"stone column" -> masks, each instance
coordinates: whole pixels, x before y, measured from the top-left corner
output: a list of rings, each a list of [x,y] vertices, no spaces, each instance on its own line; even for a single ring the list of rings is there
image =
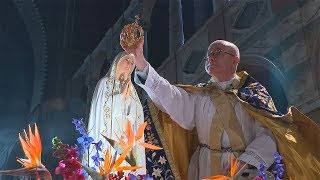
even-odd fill
[[[140,19],[140,25],[143,27],[144,31],[144,54],[147,59],[148,57],[148,32],[151,27],[150,19],[151,17],[153,8],[156,2],[156,0],[143,0],[142,5],[142,7]]]
[[[196,30],[201,27],[206,20],[212,15],[212,0],[193,0],[194,14],[194,26]]]
[[[212,15],[215,15],[219,13],[217,12],[220,12],[224,7],[224,0],[212,0]]]
[[[177,49],[181,47],[184,43],[183,25],[182,14],[182,9],[181,0],[169,0],[169,49],[169,54],[171,55],[175,53]]]

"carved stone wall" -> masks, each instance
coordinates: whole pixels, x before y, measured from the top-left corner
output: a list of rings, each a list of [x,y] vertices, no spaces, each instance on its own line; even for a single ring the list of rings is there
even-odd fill
[[[212,17],[180,48],[175,56],[168,57],[158,69],[158,72],[173,83],[194,84],[200,82],[204,82],[209,78],[204,71],[204,62],[203,58],[209,43],[217,39],[226,39],[235,43],[239,47],[241,54],[241,60],[239,69],[248,71],[252,74],[259,74],[256,72],[264,72],[266,77],[271,74],[276,83],[270,85],[273,91],[283,90],[284,94],[281,100],[286,101],[288,106],[295,106],[308,115],[309,111],[314,120],[320,122],[320,97],[319,90],[320,74],[318,69],[320,64],[319,53],[320,45],[319,40],[320,20],[319,15],[320,1],[306,0],[307,1],[267,0],[245,0],[241,1],[225,1],[224,8],[216,15]],[[267,81],[262,76],[262,81]],[[176,63],[178,68],[174,69]]]
[[[297,106],[302,111],[306,113],[312,112],[313,116],[316,121],[320,121],[319,116],[320,98],[319,94],[320,88],[320,74],[317,69],[319,66],[319,52],[320,45],[319,36],[319,15],[320,1],[308,0],[291,1],[287,0],[231,0],[220,3],[221,9],[214,9],[215,13],[183,46],[179,48],[175,54],[166,58],[158,69],[158,72],[172,83],[195,84],[199,82],[206,82],[209,78],[204,69],[204,57],[208,46],[211,42],[217,39],[225,39],[234,42],[239,48],[241,52],[241,59],[239,70],[247,70],[250,74],[259,76],[259,80],[267,82],[271,80],[276,83],[267,84],[275,93],[278,89],[282,92],[280,101],[285,101],[281,104]],[[95,53],[103,51],[106,55],[106,61],[112,61],[116,53],[121,49],[118,42],[118,35],[124,22],[123,19],[129,20],[143,8],[142,1],[132,1],[122,20],[121,19],[107,32],[105,37],[90,56],[95,58]],[[91,73],[101,72],[102,63],[94,65],[92,71],[87,67],[92,67],[90,64],[97,60],[88,57],[73,78],[85,75],[86,79],[96,83],[98,76]],[[95,83],[85,83],[93,87],[88,87],[88,94],[92,94]],[[86,104],[90,104],[89,99]]]

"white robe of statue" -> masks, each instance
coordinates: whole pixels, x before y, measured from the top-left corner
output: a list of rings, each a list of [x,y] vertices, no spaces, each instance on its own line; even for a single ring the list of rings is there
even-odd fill
[[[97,84],[93,96],[91,104],[88,126],[88,135],[94,138],[95,142],[102,141],[102,150],[103,152],[100,156],[104,157],[105,152],[107,148],[111,148],[111,154],[113,155],[115,151],[105,138],[101,134],[111,139],[118,141],[115,133],[119,136],[124,136],[124,132],[127,120],[130,120],[134,132],[136,133],[137,129],[144,121],[143,111],[142,106],[133,84],[129,81],[129,95],[126,99],[121,92],[120,81],[115,78],[116,75],[117,65],[120,59],[127,54],[125,52],[121,52],[116,57],[109,71]],[[133,153],[136,161],[136,165],[141,166],[145,166],[145,151],[143,146],[134,146]],[[96,151],[92,144],[89,150],[89,167],[95,167],[94,163],[91,157],[95,155]],[[136,173],[145,174],[146,172],[145,168],[139,168]],[[86,153],[83,159],[83,164],[87,164],[88,156]],[[128,166],[129,164],[125,161],[119,166]],[[143,137],[137,142],[144,142],[144,137]],[[130,73],[128,79],[130,80]]]

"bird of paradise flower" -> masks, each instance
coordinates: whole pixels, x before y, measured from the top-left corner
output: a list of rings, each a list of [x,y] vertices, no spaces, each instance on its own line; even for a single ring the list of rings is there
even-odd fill
[[[0,174],[10,175],[15,176],[32,177],[36,177],[37,180],[40,180],[40,178],[44,178],[46,180],[51,180],[51,174],[41,162],[41,158],[42,148],[41,140],[37,125],[35,123],[34,134],[32,131],[30,125],[29,126],[29,137],[25,130],[23,130],[24,132],[24,137],[23,139],[19,132],[19,138],[22,148],[23,151],[25,155],[28,159],[17,158],[17,161],[22,164],[24,168],[10,170],[6,170],[0,171]]]
[[[124,138],[119,137],[116,133],[116,135],[122,148],[127,149],[125,148],[130,148],[130,150],[136,145],[140,145],[146,148],[148,148],[154,150],[161,150],[162,148],[148,143],[142,142],[136,143],[143,137],[144,133],[144,129],[146,128],[147,124],[147,122],[145,122],[139,126],[136,134],[134,134],[132,127],[132,126],[129,120],[127,120],[125,131],[126,139]]]
[[[125,133],[126,139],[122,138],[120,138],[116,133],[117,139],[118,137],[119,142],[115,142],[115,141],[110,139],[103,135],[102,136],[107,139],[110,144],[113,145],[118,144],[125,150],[119,150],[119,148],[115,148],[123,153],[116,160],[117,152],[112,156],[109,148],[108,151],[107,149],[105,156],[103,166],[99,164],[99,173],[85,166],[83,166],[84,168],[90,175],[93,179],[102,180],[103,180],[107,179],[109,174],[113,171],[119,171],[130,170],[132,171],[144,167],[142,166],[133,166],[131,165],[136,163],[132,163],[132,161],[128,157],[136,143],[139,140],[143,137],[144,130],[147,124],[146,122],[139,126],[139,127],[136,134],[133,132],[131,124],[129,120],[127,120],[125,131]],[[162,148],[143,142],[138,143],[138,144],[146,148],[152,149],[154,150],[158,150],[162,149]],[[120,168],[121,163],[125,160],[132,166],[121,166]]]
[[[134,170],[144,167],[142,166],[120,166],[122,162],[123,162],[130,151],[130,150],[128,147],[116,160],[117,154],[116,152],[112,157],[110,149],[107,150],[105,155],[104,162],[102,165],[100,163],[98,167],[99,168],[99,172],[95,171],[94,170],[87,167],[88,166],[83,166],[83,167],[93,179],[100,180],[107,180],[110,173],[114,171],[133,170]]]
[[[230,164],[230,176],[220,175],[211,176],[203,179],[204,180],[231,180],[235,179],[238,175],[237,173],[236,175],[238,163],[239,162],[237,157],[235,160],[234,160],[231,154],[228,154],[228,161]],[[239,171],[240,173],[242,169],[240,169]]]
[[[103,135],[102,135],[110,144],[116,151],[121,153],[122,152],[126,149],[131,149],[129,150],[129,154],[125,157],[126,162],[128,162],[131,166],[135,166],[136,164],[134,157],[131,150],[137,145],[144,146],[142,147],[154,150],[160,150],[163,148],[148,143],[142,142],[138,142],[143,136],[144,135],[144,131],[147,125],[147,122],[145,122],[139,126],[137,131],[136,134],[134,132],[132,128],[131,121],[127,120],[125,129],[124,131],[125,137],[122,138],[116,134],[115,134],[118,140],[118,142],[115,141]]]

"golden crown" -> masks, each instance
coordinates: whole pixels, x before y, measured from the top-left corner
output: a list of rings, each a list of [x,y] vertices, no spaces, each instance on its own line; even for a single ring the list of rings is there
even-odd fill
[[[137,48],[139,41],[140,37],[144,35],[144,32],[142,28],[138,23],[138,22],[140,18],[136,14],[135,18],[135,22],[128,24],[124,26],[120,35],[120,43],[123,48],[127,49],[133,49]]]

